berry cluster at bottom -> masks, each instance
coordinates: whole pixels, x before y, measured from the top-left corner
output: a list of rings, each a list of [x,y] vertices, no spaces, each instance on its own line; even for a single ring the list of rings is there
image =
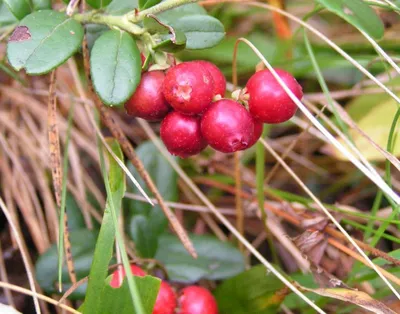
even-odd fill
[[[263,70],[255,73],[249,80],[241,94],[243,102],[248,105],[248,109],[239,102],[231,99],[223,98],[226,91],[226,79],[216,65],[206,61],[199,60],[181,63],[168,69],[166,73],[159,70],[145,72],[137,89],[125,106],[127,114],[151,121],[162,120],[160,132],[161,138],[169,152],[174,155],[184,158],[198,154],[209,145],[216,150],[226,153],[230,153],[247,149],[256,143],[262,133],[264,123],[274,124],[288,121],[296,112],[297,106],[269,70]],[[303,95],[301,87],[291,74],[281,69],[274,69],[280,78],[297,98],[301,99]]]
[[[152,314],[218,314],[218,309],[216,301],[212,294],[205,288],[198,286],[188,286],[181,290],[177,295],[174,290],[166,281],[162,281],[160,287],[155,303]],[[113,272],[110,284],[111,288],[119,288],[122,284],[122,282],[126,274],[124,269],[121,267]],[[142,277],[147,275],[141,268],[133,264],[130,265],[131,271],[134,276]]]

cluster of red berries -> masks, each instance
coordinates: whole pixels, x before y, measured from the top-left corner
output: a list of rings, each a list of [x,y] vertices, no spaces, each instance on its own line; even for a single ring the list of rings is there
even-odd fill
[[[160,70],[145,72],[137,89],[131,98],[125,105],[128,114],[151,121],[162,120],[160,132],[161,138],[170,153],[183,158],[198,154],[208,145],[217,150],[226,153],[230,153],[248,148],[255,144],[262,134],[263,123],[275,124],[287,121],[296,113],[297,106],[287,94],[269,70],[263,70],[255,73],[249,80],[240,97],[248,106],[248,110],[238,101],[224,98],[226,90],[226,79],[216,65],[206,61],[192,61],[182,63],[172,67],[165,73]],[[302,88],[291,74],[281,69],[275,69],[278,75],[298,99],[303,98]]]
[[[172,287],[167,282],[162,281],[153,310],[152,314],[218,314],[217,304],[212,294],[205,288],[197,286],[189,286],[181,290],[177,297]],[[125,276],[125,270],[121,267],[112,273],[112,278],[110,282],[111,287],[118,288],[122,285],[122,280]],[[140,267],[133,264],[131,266],[131,271],[134,276],[142,277],[147,275]]]

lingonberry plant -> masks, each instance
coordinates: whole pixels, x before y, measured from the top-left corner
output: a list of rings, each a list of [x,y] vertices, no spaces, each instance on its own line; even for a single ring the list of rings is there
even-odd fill
[[[178,314],[218,314],[218,310],[216,301],[214,297],[209,290],[199,286],[188,286],[181,291],[178,299],[179,309]]]

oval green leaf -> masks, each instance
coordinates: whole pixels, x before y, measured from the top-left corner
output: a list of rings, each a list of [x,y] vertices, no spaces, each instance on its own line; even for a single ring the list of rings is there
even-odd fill
[[[30,6],[29,0],[4,0],[4,2],[8,7],[11,12],[18,20],[22,19],[32,11],[31,4]]]
[[[96,9],[104,8],[105,7],[109,5],[112,1],[113,0],[86,0],[87,3],[92,7]]]
[[[188,283],[196,282],[202,279],[216,280],[228,278],[241,273],[245,268],[244,258],[238,249],[228,242],[223,242],[213,236],[207,236],[191,235],[190,237],[198,255],[198,259],[193,259],[187,252],[177,237],[173,235],[165,234],[160,238],[157,253],[155,258],[160,261],[166,267],[170,279],[174,281]]]
[[[34,0],[32,1],[33,5],[33,9],[36,11],[40,10],[44,10],[51,9],[51,0]]]
[[[247,271],[225,281],[216,289],[215,294],[217,301],[219,310],[221,314],[240,314],[244,313],[251,314],[272,314],[277,313],[280,305],[287,293],[282,293],[286,288],[282,282],[275,276],[271,273],[267,273],[266,268],[262,265],[258,265]]]
[[[47,73],[63,63],[78,50],[83,39],[83,29],[81,25],[71,18],[68,18],[65,14],[49,10],[46,10],[33,13],[25,17],[14,31],[9,40],[7,47],[7,53],[8,59],[12,67],[17,70],[25,69],[28,74],[37,75]]]
[[[141,65],[140,52],[133,38],[128,33],[117,30],[110,30],[101,35],[96,41],[91,52],[91,71],[94,87],[101,100],[107,105],[111,106],[118,105],[122,105],[131,97],[140,81],[141,73]]]
[[[187,39],[186,46],[187,49],[203,49],[212,47],[216,45],[224,38],[225,34],[224,27],[220,21],[210,16],[206,15],[188,15],[180,18],[176,21],[171,24],[175,29],[182,31],[185,35]]]
[[[384,26],[381,20],[375,12],[369,5],[364,2],[360,0],[316,0],[323,6],[330,11],[336,14],[357,28],[365,32],[370,36],[376,39],[382,38],[384,33]]]

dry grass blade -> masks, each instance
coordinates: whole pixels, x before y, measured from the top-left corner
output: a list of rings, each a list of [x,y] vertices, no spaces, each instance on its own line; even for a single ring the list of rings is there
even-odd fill
[[[57,121],[57,97],[55,92],[56,90],[56,72],[52,70],[50,77],[49,97],[48,104],[48,132],[50,156],[50,165],[52,173],[56,202],[59,209],[61,206],[62,180],[61,152],[59,138],[59,133]],[[76,277],[71,249],[71,244],[69,238],[67,213],[64,213],[64,242],[67,265],[70,279],[74,284],[76,281]]]
[[[96,107],[99,112],[103,122],[111,132],[113,136],[118,142],[120,144],[123,151],[136,169],[150,190],[154,195],[167,218],[184,246],[191,255],[196,258],[197,254],[192,243],[185,230],[169,207],[165,204],[164,200],[146,169],[141,161],[138,157],[133,147],[118,124],[115,122],[109,109],[103,105],[97,96],[93,88],[90,75],[89,54],[86,37],[83,43],[84,65],[86,76],[88,80],[89,90]]]
[[[36,291],[32,291],[15,285],[0,281],[0,287],[15,291],[23,294],[32,296],[35,299],[40,299],[44,301],[59,307],[64,310],[70,313],[76,314],[80,314],[82,313],[70,307],[63,304],[59,304],[56,300],[51,299],[51,298],[41,294],[36,293]]]
[[[301,187],[313,200],[318,206],[325,214],[335,225],[346,238],[357,250],[363,258],[367,261],[369,266],[379,275],[396,296],[396,297],[400,299],[400,295],[378,268],[368,257],[356,242],[347,232],[333,216],[326,208],[322,203],[311,191],[292,170],[280,157],[270,146],[267,142],[262,139],[260,140],[268,151],[272,154],[283,167],[293,178]]]
[[[178,174],[179,176],[187,185],[211,211],[240,242],[270,271],[289,288],[303,300],[319,313],[326,313],[315,304],[307,297],[303,294],[288,280],[269,263],[235,228],[217,209],[202,192],[169,154],[160,142],[155,134],[147,122],[138,119],[139,123],[152,141],[166,159]]]
[[[235,172],[235,185],[236,191],[235,195],[236,213],[236,227],[239,232],[243,237],[244,235],[244,221],[243,204],[241,194],[239,193],[242,189],[241,165],[240,158],[241,152],[235,152],[234,154]],[[239,242],[239,249],[243,252],[244,248],[242,243]]]
[[[28,254],[26,251],[19,233],[17,227],[16,227],[11,215],[3,201],[3,200],[0,196],[0,206],[11,228],[19,248],[24,264],[28,279],[31,291],[34,293],[33,298],[36,313],[40,314],[41,312],[37,295],[37,292],[34,279],[33,274],[30,268],[30,264]]]
[[[396,312],[391,309],[381,302],[376,300],[371,297],[366,293],[361,291],[352,290],[340,288],[334,288],[322,289],[324,288],[316,289],[310,289],[302,287],[302,291],[303,290],[315,293],[319,295],[336,299],[348,302],[357,305],[370,311],[379,314],[396,314]]]

